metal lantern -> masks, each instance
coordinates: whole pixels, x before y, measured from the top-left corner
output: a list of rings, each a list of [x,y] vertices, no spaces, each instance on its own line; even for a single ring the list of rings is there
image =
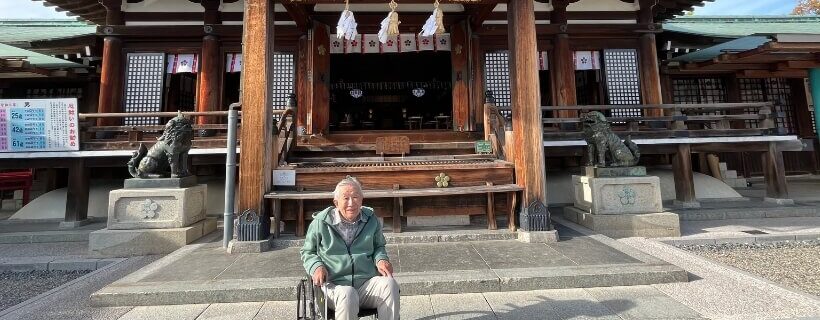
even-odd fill
[[[422,97],[425,93],[425,89],[421,88],[416,88],[412,90],[413,95],[418,98],[418,97]]]
[[[363,91],[361,89],[355,88],[353,89],[351,89],[350,92],[351,97],[358,99],[359,98],[363,95]]]

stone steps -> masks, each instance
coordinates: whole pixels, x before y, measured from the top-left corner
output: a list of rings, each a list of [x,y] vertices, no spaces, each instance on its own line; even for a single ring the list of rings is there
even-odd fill
[[[720,162],[719,165],[720,173],[724,183],[728,185],[733,188],[744,188],[748,187],[748,183],[747,179],[742,176],[738,176],[737,170],[728,170],[727,164],[724,162]]]

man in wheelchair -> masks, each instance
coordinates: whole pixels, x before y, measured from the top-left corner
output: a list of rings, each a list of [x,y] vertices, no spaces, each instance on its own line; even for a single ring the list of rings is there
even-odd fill
[[[393,270],[385,249],[386,240],[381,230],[381,225],[371,208],[362,206],[363,196],[361,185],[355,178],[349,176],[337,184],[334,193],[333,205],[313,215],[313,220],[308,229],[301,255],[305,270],[312,276],[312,281],[315,286],[326,286],[326,299],[328,307],[335,310],[335,319],[343,320],[356,319],[360,309],[377,309],[378,319],[383,320],[399,319],[400,298],[398,284],[393,277]]]

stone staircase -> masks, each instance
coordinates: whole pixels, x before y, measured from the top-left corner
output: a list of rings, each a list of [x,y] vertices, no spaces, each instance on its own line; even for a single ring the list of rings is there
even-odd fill
[[[744,188],[748,187],[748,183],[746,178],[742,176],[739,176],[736,170],[728,170],[727,164],[724,162],[720,162],[719,165],[720,173],[724,183],[734,188]]]

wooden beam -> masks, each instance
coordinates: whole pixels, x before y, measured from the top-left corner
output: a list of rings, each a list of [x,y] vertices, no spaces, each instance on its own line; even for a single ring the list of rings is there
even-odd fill
[[[122,111],[122,86],[124,77],[124,73],[122,43],[121,38],[109,36],[104,38],[102,67],[100,79],[100,87],[99,100],[97,110],[98,113],[114,113]],[[108,125],[119,125],[118,119],[101,119],[97,120],[97,125],[105,126]]]
[[[309,22],[309,18],[308,11],[304,6],[294,3],[283,1],[281,3],[296,24],[298,30],[304,32],[308,31]]]
[[[673,156],[673,170],[676,195],[676,200],[684,204],[691,204],[697,202],[694,184],[691,159],[691,149],[689,144],[679,144],[677,147],[677,151]]]
[[[513,141],[517,148],[515,155],[516,183],[523,188],[522,208],[529,208],[534,205],[547,205],[544,155],[539,88],[536,37],[533,0],[509,0],[508,5],[509,34],[516,35],[509,37],[511,103],[513,107]],[[523,209],[521,227],[526,231],[546,231],[549,225],[548,212],[536,215]]]
[[[272,163],[278,163],[276,140],[272,138],[273,122],[271,111],[273,66],[272,62],[274,29],[273,0],[245,0],[243,49],[245,66],[254,66],[244,69],[242,75],[242,120],[241,141],[252,142],[242,144],[242,152],[239,169],[239,213],[250,209],[265,217],[269,216],[263,196],[270,190],[271,183]]]
[[[469,18],[471,29],[472,31],[476,31],[480,29],[487,18],[490,17],[493,11],[497,4],[494,3],[490,4],[479,4],[473,5],[465,4],[465,11]]]
[[[217,111],[221,109],[219,99],[221,95],[221,87],[220,82],[222,78],[222,74],[220,67],[223,58],[220,52],[220,41],[216,36],[208,35],[203,38],[201,53],[201,70],[198,79],[199,82],[196,109],[200,112]],[[196,124],[203,124],[216,123],[217,118],[211,117],[198,117]],[[230,101],[231,104],[239,101]]]
[[[776,143],[770,141],[768,151],[762,153],[762,158],[764,177],[767,187],[766,194],[766,198],[782,200],[789,199],[785,174],[785,170],[782,151],[778,150]]]
[[[808,71],[806,70],[775,71],[763,70],[742,70],[744,71],[738,72],[738,76],[748,78],[804,78],[808,77]]]
[[[468,130],[475,125],[472,123],[468,123],[469,118],[470,96],[469,98],[470,78],[471,80],[469,62],[470,48],[469,41],[470,37],[468,28],[467,21],[463,21],[455,25],[450,30],[452,51],[451,52],[452,80],[453,130],[458,131]]]
[[[90,186],[89,183],[89,173],[85,165],[83,158],[76,158],[70,161],[68,172],[68,185],[66,197],[65,217],[64,222],[81,222],[87,220],[89,193]]]

